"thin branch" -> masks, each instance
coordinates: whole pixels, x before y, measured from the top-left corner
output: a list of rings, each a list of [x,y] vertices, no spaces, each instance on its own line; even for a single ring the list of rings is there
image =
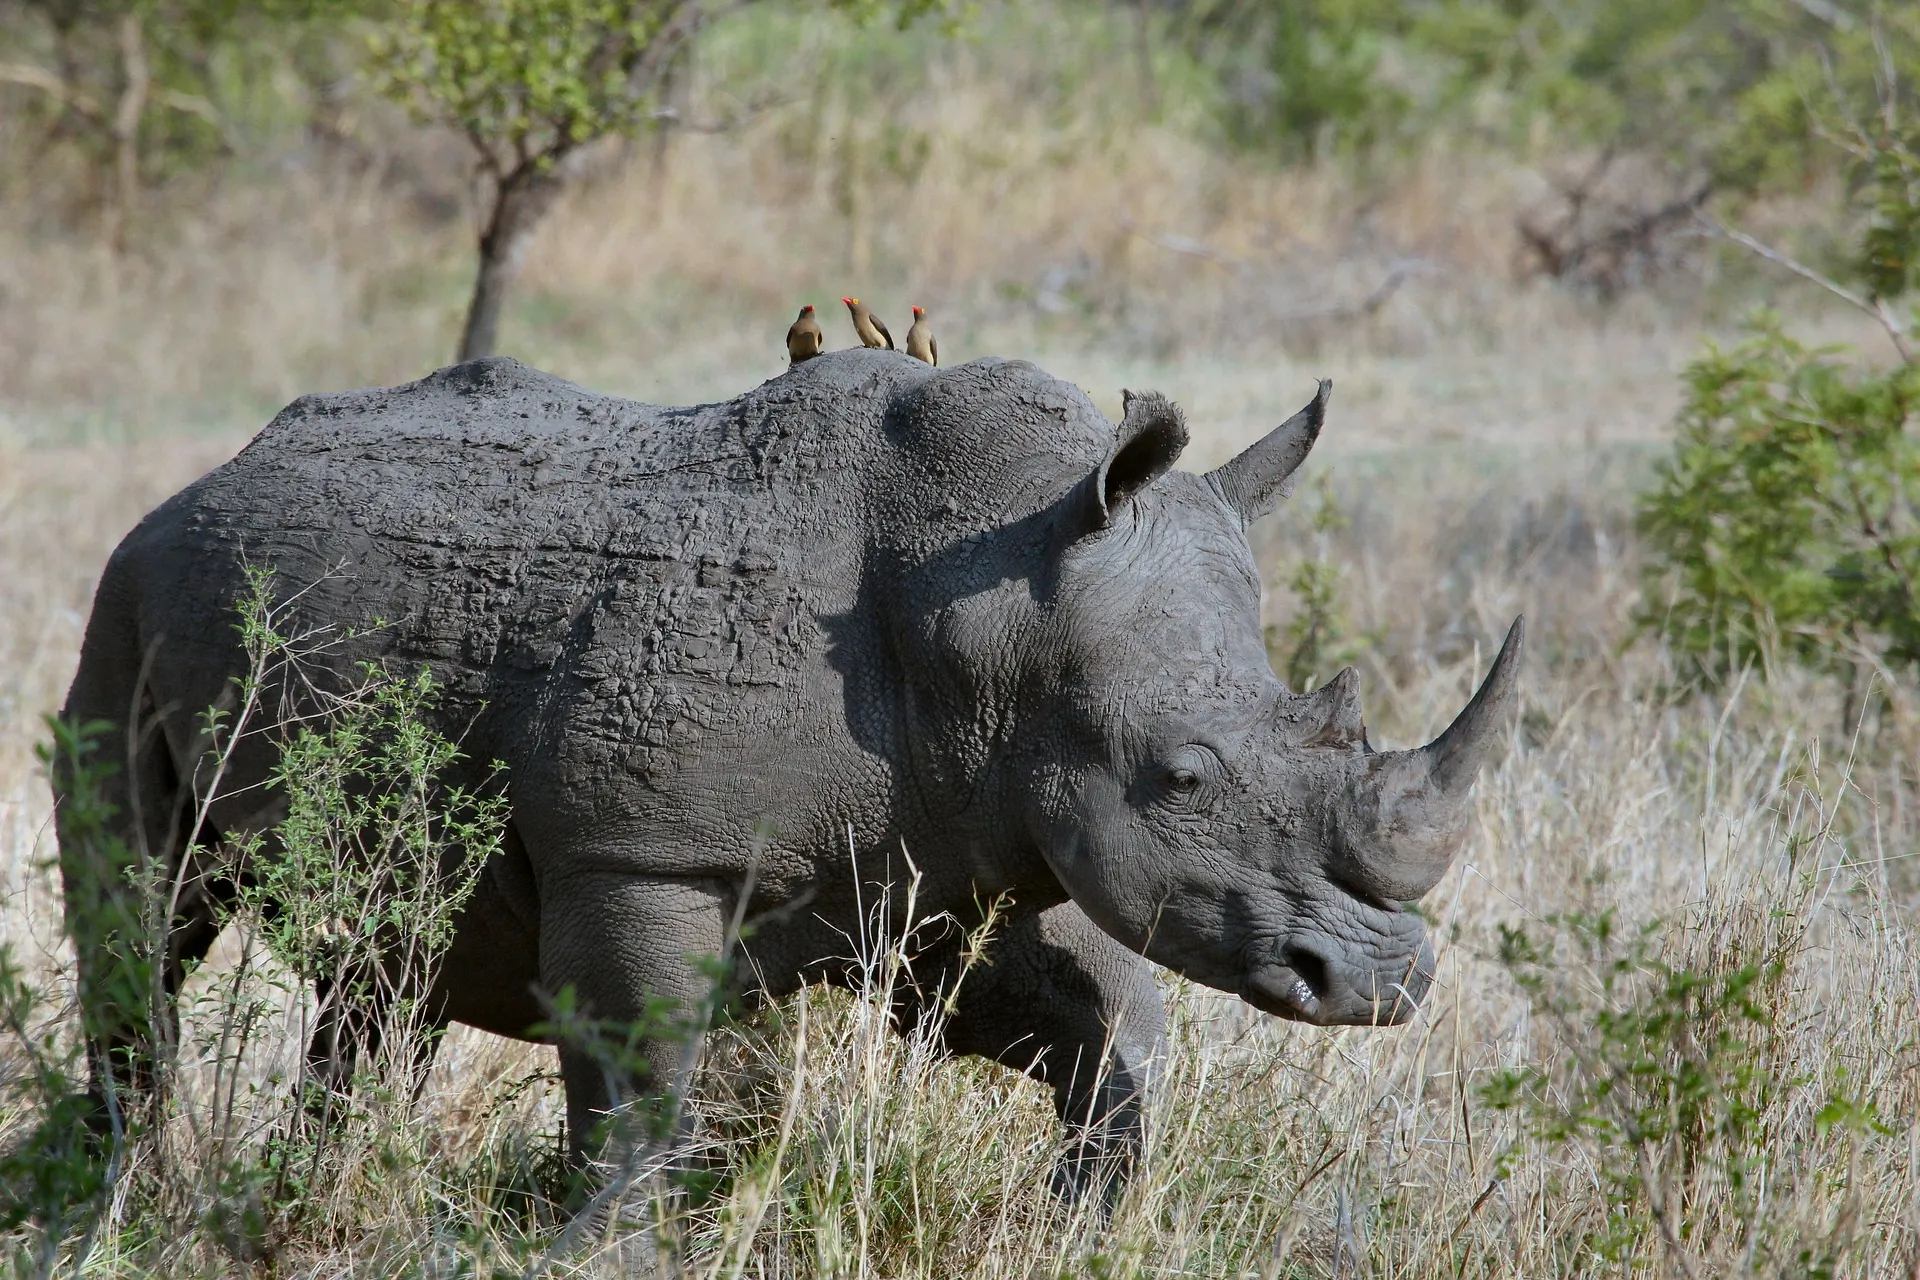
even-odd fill
[[[1725,226],[1703,215],[1698,215],[1697,220],[1707,234],[1736,244],[1818,286],[1872,318],[1885,330],[1903,363],[1912,364],[1914,359],[1905,330],[1882,300],[1870,300],[1784,253],[1736,229]]]
[[[648,120],[670,123],[675,127],[692,133],[711,134],[727,134],[743,129],[761,116],[790,104],[796,100],[792,95],[771,94],[754,98],[733,114],[714,120],[697,120],[688,118],[676,107],[670,106],[654,109],[645,115]]]
[[[1641,1180],[1662,1238],[1670,1253],[1689,1280],[1699,1280],[1699,1269],[1694,1259],[1681,1240],[1669,1213],[1664,1184],[1653,1159],[1650,1140],[1642,1137],[1636,1145]]]
[[[46,94],[62,107],[76,112],[98,123],[104,123],[104,116],[98,104],[80,90],[71,86],[58,74],[33,65],[21,63],[0,63],[0,83],[9,83],[37,89]]]
[[[218,133],[223,147],[231,154],[239,149],[229,124],[208,99],[201,95],[163,88],[154,95],[154,100],[158,103],[183,113],[192,115],[204,121]]]
[[[1842,32],[1852,31],[1856,21],[1853,15],[1826,0],[1793,0],[1794,4],[1808,15]]]
[[[1499,1188],[1503,1179],[1497,1176],[1490,1180],[1486,1187],[1475,1200],[1466,1214],[1455,1227],[1448,1237],[1448,1246],[1454,1244],[1480,1211],[1490,1200]]]
[[[1115,222],[1121,229],[1169,252],[1197,258],[1208,262],[1239,275],[1244,275],[1247,269],[1246,264],[1196,239],[1152,231],[1138,225],[1128,213],[1122,211],[1115,214]]]
[[[1357,304],[1328,306],[1283,313],[1276,318],[1280,324],[1290,324],[1313,320],[1359,319],[1374,315],[1390,300],[1409,279],[1419,275],[1438,275],[1441,271],[1425,259],[1409,258],[1393,263],[1383,281]]]

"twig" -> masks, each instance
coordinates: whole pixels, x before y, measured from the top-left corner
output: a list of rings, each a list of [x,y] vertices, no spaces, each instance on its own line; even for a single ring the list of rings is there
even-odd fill
[[[154,95],[154,100],[160,104],[197,117],[204,121],[219,134],[222,145],[228,153],[238,152],[239,148],[229,124],[208,99],[201,95],[163,88]]]
[[[1209,246],[1204,242],[1188,237],[1152,231],[1141,227],[1126,211],[1115,213],[1115,222],[1121,229],[1169,252],[1206,261],[1242,276],[1247,269],[1246,264]]]
[[[1856,23],[1853,15],[1826,0],[1793,0],[1794,4],[1804,12],[1842,32],[1851,31]]]
[[[1424,259],[1410,258],[1394,263],[1381,283],[1357,304],[1328,306],[1284,313],[1276,318],[1279,324],[1292,324],[1315,320],[1358,319],[1374,315],[1396,294],[1406,281],[1417,275],[1437,274],[1439,269]]]
[[[1734,243],[1818,286],[1872,318],[1885,330],[1903,363],[1912,364],[1914,358],[1904,329],[1893,316],[1883,301],[1869,300],[1783,252],[1736,229],[1725,226],[1704,215],[1696,215],[1697,221],[1708,234]]]
[[[98,104],[82,92],[72,87],[56,73],[29,64],[17,63],[0,64],[0,83],[9,83],[39,89],[63,107],[77,112],[100,124],[104,119]]]
[[[1664,1243],[1689,1280],[1698,1280],[1699,1274],[1697,1264],[1678,1236],[1669,1213],[1663,1185],[1652,1157],[1650,1141],[1643,1137],[1636,1145],[1636,1152],[1639,1158],[1641,1180]]]
[[[661,107],[647,113],[646,119],[667,123],[689,132],[720,135],[739,131],[763,115],[791,104],[795,99],[792,95],[772,94],[755,97],[731,115],[711,120],[698,120],[689,118],[676,106]]]
[[[1486,1187],[1475,1200],[1466,1214],[1449,1235],[1447,1243],[1451,1246],[1467,1228],[1480,1211],[1488,1202],[1499,1188],[1502,1178],[1496,1177],[1489,1181]]]

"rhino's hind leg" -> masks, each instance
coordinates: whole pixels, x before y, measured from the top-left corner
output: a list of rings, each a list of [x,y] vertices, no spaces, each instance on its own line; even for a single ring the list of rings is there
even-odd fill
[[[183,784],[151,693],[131,683],[132,671],[101,671],[100,655],[90,644],[63,717],[67,728],[53,768],[66,928],[74,944],[93,1098],[101,1128],[147,1113],[158,1103],[156,1055],[178,1046],[177,995],[189,969],[211,950],[236,887],[210,866],[203,852],[218,842],[218,834],[203,825],[196,835],[191,792]],[[106,725],[100,734],[82,737],[80,727]]]
[[[698,1017],[710,1004],[716,980],[707,962],[722,952],[733,891],[717,880],[664,878],[588,870],[540,885],[540,981],[550,998],[570,993],[572,1027],[558,1035],[570,1149],[577,1162],[597,1159],[617,1165],[641,1149],[671,1143],[677,1135],[661,1130],[668,1115],[686,1113],[672,1105],[699,1048]]]
[[[1077,907],[1068,902],[1043,912],[1016,914],[960,983],[956,1012],[945,1024],[945,1046],[954,1053],[980,1055],[1022,1071],[1050,1086],[1069,1137],[1053,1182],[1056,1192],[1075,1199],[1094,1193],[1110,1209],[1131,1172],[1142,1145],[1144,1103],[1163,1050],[1165,1011],[1147,963],[1096,928]]]

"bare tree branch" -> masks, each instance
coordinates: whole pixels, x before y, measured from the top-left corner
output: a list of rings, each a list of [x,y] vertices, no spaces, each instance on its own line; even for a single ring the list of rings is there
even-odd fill
[[[1793,0],[1794,4],[1804,12],[1838,30],[1844,32],[1852,30],[1856,21],[1853,15],[1826,0]]]
[[[768,94],[751,100],[734,113],[714,120],[692,119],[682,113],[679,108],[671,106],[656,109],[648,113],[647,119],[666,123],[692,133],[721,135],[739,131],[767,113],[789,105],[796,100],[794,96],[783,94]]]
[[[1247,264],[1215,249],[1203,242],[1192,238],[1153,231],[1142,227],[1124,210],[1115,214],[1115,222],[1122,230],[1166,251],[1206,261],[1243,277],[1248,269]]]
[[[37,89],[46,94],[62,107],[87,117],[97,123],[104,123],[104,115],[98,103],[55,73],[29,64],[19,63],[2,63],[0,67],[0,83],[9,83]]]
[[[1914,359],[1905,330],[1883,300],[1867,299],[1785,253],[1736,229],[1721,224],[1703,215],[1697,215],[1697,222],[1709,235],[1730,241],[1816,285],[1872,318],[1885,330],[1903,363],[1912,364]]]

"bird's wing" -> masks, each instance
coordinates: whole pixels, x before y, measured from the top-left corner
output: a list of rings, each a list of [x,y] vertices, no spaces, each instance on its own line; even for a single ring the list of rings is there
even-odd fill
[[[929,351],[932,357],[932,364],[937,367],[939,362],[938,354],[937,339],[929,333],[928,340]]]
[[[879,318],[869,313],[869,320],[885,341],[886,349],[892,350],[896,347],[889,331]]]

